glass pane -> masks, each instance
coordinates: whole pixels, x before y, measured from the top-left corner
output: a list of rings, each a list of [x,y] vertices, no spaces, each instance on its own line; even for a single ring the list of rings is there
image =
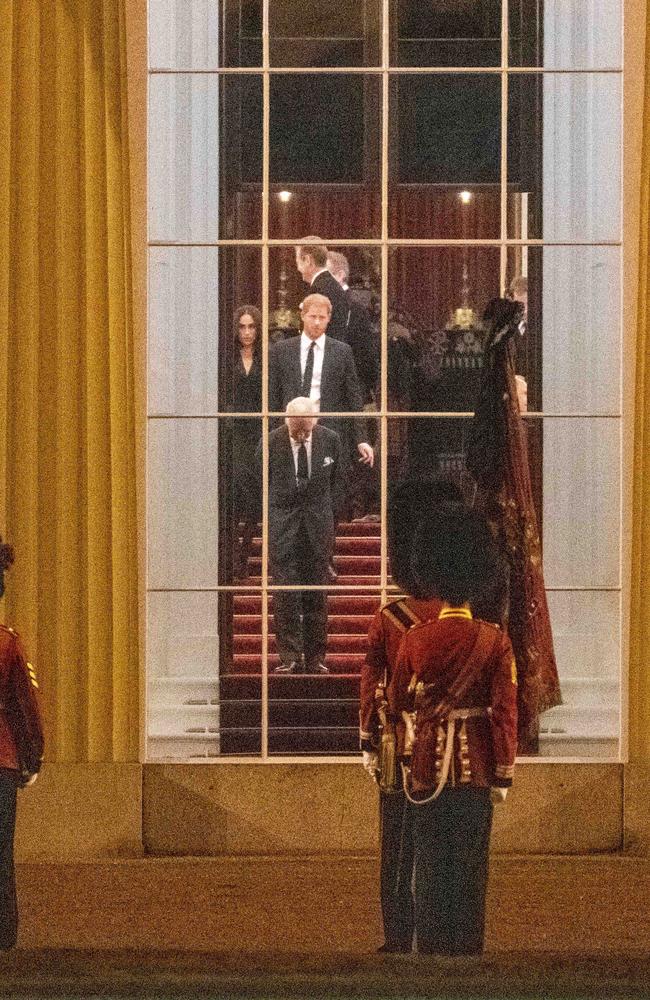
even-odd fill
[[[553,629],[554,644],[564,704],[545,713],[541,718],[540,751],[543,756],[574,755],[592,757],[617,756],[620,720],[620,594],[615,592],[597,592],[549,592],[547,596]]]
[[[222,62],[225,67],[253,67],[262,66],[263,59],[262,40],[262,0],[221,0],[222,11],[221,24],[221,40]]]
[[[152,241],[210,242],[217,239],[256,238],[261,235],[261,186],[262,130],[261,79],[255,76],[219,78],[209,75],[174,74],[150,76],[149,121],[149,236]]]
[[[218,238],[219,165],[218,160],[218,82],[216,76],[152,75],[149,81],[149,238],[154,241],[208,241]]]
[[[199,588],[216,586],[219,545],[218,458],[219,433],[216,420],[200,419],[192,420],[163,419],[149,421],[148,438],[148,584],[151,589]]]
[[[167,413],[214,412],[218,410],[218,383],[217,340],[219,299],[218,252],[215,247],[150,247],[149,252],[149,326],[148,404],[150,413]]]
[[[621,320],[620,267],[620,250],[615,247],[553,247],[540,248],[511,248],[509,252],[507,284],[513,296],[527,302],[527,330],[517,344],[518,370],[528,381],[528,409],[555,412],[618,413],[620,409]]]
[[[261,409],[261,251],[253,247],[151,247],[149,253],[149,412],[155,414],[212,414],[218,411],[257,412]],[[237,347],[240,337],[253,343]]]
[[[467,418],[427,417],[408,416],[399,418],[391,417],[388,422],[387,453],[388,485],[411,479],[431,481],[441,478],[450,479],[457,483],[469,502],[473,494],[473,482],[466,471],[465,462],[471,428],[471,420]]]
[[[621,80],[617,74],[548,74],[513,75],[509,79],[508,133],[509,235],[515,238],[541,238],[558,241],[615,241],[620,239]]]
[[[211,758],[230,753],[260,752],[259,732],[260,724],[259,690],[243,707],[239,699],[249,692],[233,687],[232,654],[228,645],[228,635],[232,636],[233,594],[197,593],[170,593],[150,593],[148,601],[148,758],[153,760]],[[247,712],[254,737],[247,736],[247,750],[235,745],[234,727]],[[246,594],[233,600],[256,600]]]
[[[325,327],[326,336],[349,345],[355,370],[352,388],[340,382],[340,373],[348,353],[335,344],[328,348],[328,362],[322,387],[316,379],[310,385],[310,393],[302,392],[305,357],[298,359],[299,345],[280,347],[273,354],[278,363],[272,366],[271,409],[283,411],[290,399],[305,393],[319,402],[323,391],[322,410],[350,411],[361,405],[371,408],[378,398],[380,354],[379,330],[381,281],[378,249],[340,246],[329,247],[320,242],[303,245],[298,255],[295,248],[272,248],[270,252],[270,339],[274,344],[292,338],[304,327],[300,307],[309,294],[325,295],[333,309]],[[337,362],[333,369],[329,370],[329,353],[335,351]],[[313,331],[317,338],[321,331],[319,325]],[[291,358],[291,351],[296,351],[296,358]]]
[[[402,247],[392,249],[389,256],[388,405],[391,411],[473,411],[483,363],[483,331],[481,317],[489,300],[499,294],[500,254],[498,248],[456,247]]]
[[[261,698],[262,652],[261,630],[262,614],[262,598],[260,592],[222,593],[222,631],[223,641],[226,646],[222,659],[225,664],[221,680],[222,715],[221,755],[236,755],[255,754],[261,752]]]
[[[284,0],[269,4],[270,56],[271,64],[277,66],[323,67],[334,66],[375,66],[381,61],[381,0],[320,0],[319,4],[307,3],[302,0]]]
[[[545,577],[547,587],[620,587],[620,419],[549,419],[543,422],[543,537]]]
[[[515,66],[538,66],[553,69],[611,69],[621,67],[621,5],[603,0],[545,0],[543,5],[526,0],[509,0],[509,64]]]
[[[380,235],[380,80],[356,75],[298,75],[282,74],[271,78],[270,113],[270,180],[273,192],[270,205],[270,233],[273,238],[300,238],[309,234],[316,234],[326,239],[345,237],[366,238]]]
[[[391,237],[410,238],[496,238],[500,232],[500,82],[498,77],[478,74],[432,75],[423,74],[391,79],[390,112],[392,121],[390,159],[389,229]]]
[[[365,657],[367,633],[374,614],[380,604],[380,597],[355,592],[345,593],[324,594],[326,621],[325,653],[322,661],[329,673],[315,673],[313,667],[289,673],[276,672],[272,664],[269,678],[269,753],[274,754],[359,754],[359,674]],[[378,535],[378,528],[365,524],[345,526],[348,550],[358,549],[360,559],[365,549],[371,548],[375,540],[367,531]],[[312,621],[303,619],[289,636],[281,634],[280,645],[284,646],[290,637],[298,643],[312,643]],[[276,606],[276,614],[269,618],[274,652],[271,663],[279,666],[277,654],[278,640],[277,593],[271,598],[270,611]],[[306,591],[294,598],[302,609]]]
[[[213,69],[218,66],[219,36],[219,8],[212,0],[149,0],[148,10],[149,20],[149,60],[151,69],[189,69],[198,70]]]
[[[392,238],[409,239],[453,238],[460,239],[499,239],[501,214],[500,193],[498,186],[451,186],[444,184],[396,184],[389,186],[389,233]]]
[[[242,584],[260,585],[261,579],[262,460],[261,455],[262,421],[260,417],[236,417],[219,420],[218,462],[219,512],[219,583],[223,585]]]
[[[392,62],[399,66],[449,66],[460,67],[501,65],[501,0],[450,0],[434,3],[413,2],[413,0],[391,0],[392,36]]]

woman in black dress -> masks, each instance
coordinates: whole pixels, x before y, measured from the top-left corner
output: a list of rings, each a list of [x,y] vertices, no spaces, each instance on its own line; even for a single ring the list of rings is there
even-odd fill
[[[255,451],[261,435],[261,419],[240,418],[234,420],[233,442],[234,493],[233,506],[234,522],[236,526],[237,540],[234,563],[234,576],[244,581],[248,576],[248,560],[251,546],[261,514],[261,486],[255,475]],[[262,383],[261,337],[262,321],[260,310],[253,305],[243,305],[236,310],[234,317],[235,361],[234,370],[234,413],[259,413],[261,409]]]

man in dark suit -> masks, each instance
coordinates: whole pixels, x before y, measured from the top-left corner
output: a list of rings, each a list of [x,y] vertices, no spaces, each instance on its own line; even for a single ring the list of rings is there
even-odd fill
[[[357,300],[349,286],[349,264],[345,255],[337,251],[328,251],[327,266],[329,272],[339,284],[345,296],[347,311],[344,339],[352,348],[358,375],[364,391],[364,402],[374,401],[378,390],[380,346],[379,339],[372,325],[368,311],[361,302]]]
[[[303,331],[300,336],[273,344],[269,353],[269,409],[276,412],[283,411],[290,400],[298,396],[308,396],[322,414],[341,412],[363,412],[363,398],[350,346],[329,336],[329,325],[332,311],[329,299],[318,293],[306,297],[302,305]],[[327,426],[336,431],[341,438],[345,463],[349,465],[356,459],[372,467],[374,461],[373,449],[367,442],[367,431],[365,419],[330,418],[326,416],[321,419],[321,426]]]
[[[274,585],[321,585],[328,583],[328,569],[335,542],[334,513],[341,472],[341,443],[336,432],[317,424],[316,409],[309,397],[298,397],[287,403],[285,424],[269,434],[269,563]],[[328,673],[325,661],[327,634],[327,596],[325,591],[275,591],[273,601],[277,649],[281,661],[275,673]],[[260,465],[262,453],[260,445],[256,454]]]
[[[309,287],[309,294],[317,293],[326,296],[330,301],[332,312],[328,327],[328,336],[347,342],[347,329],[348,307],[346,296],[340,284],[327,268],[328,249],[318,237],[306,237],[304,241],[296,247],[296,266],[303,280]]]

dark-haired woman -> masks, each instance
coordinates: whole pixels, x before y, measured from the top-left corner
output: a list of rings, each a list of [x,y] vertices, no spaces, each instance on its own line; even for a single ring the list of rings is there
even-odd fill
[[[38,685],[33,667],[27,662],[21,642],[13,629],[0,624],[0,950],[7,950],[15,945],[17,936],[17,907],[13,852],[16,812],[17,789],[33,781],[40,768],[43,750],[43,737],[40,713],[36,693]],[[0,539],[0,598],[4,592],[4,574],[14,561],[13,549]]]
[[[248,577],[248,562],[251,546],[261,514],[261,485],[254,473],[256,448],[261,436],[261,419],[235,418],[233,434],[234,492],[233,512],[237,535],[234,565],[234,577],[244,580]],[[236,310],[234,320],[235,356],[234,381],[234,413],[259,413],[261,409],[262,381],[261,358],[261,341],[262,319],[259,309],[251,305],[244,305]],[[241,541],[239,535],[241,524]]]
[[[473,619],[469,603],[489,587],[498,569],[498,558],[486,519],[474,511],[460,510],[439,513],[420,522],[413,545],[413,572],[423,594],[440,597],[443,606],[435,619],[414,627],[404,636],[389,693],[389,706],[394,714],[417,712],[411,767],[405,771],[405,783],[413,831],[415,862],[415,922],[418,952],[430,954],[475,955],[483,951],[488,857],[493,801],[503,801],[512,781],[517,742],[516,668],[510,641],[498,626]]]
[[[437,617],[441,604],[438,598],[423,595],[411,571],[411,548],[418,525],[428,510],[442,502],[452,505],[462,505],[462,495],[452,482],[405,481],[397,485],[388,499],[388,550],[393,581],[405,595],[389,602],[376,613],[369,631],[367,656],[361,672],[360,687],[360,745],[365,769],[374,777],[378,766],[378,749],[381,737],[378,703],[393,674],[400,645],[407,631],[416,624]],[[399,772],[398,787],[393,791],[379,790],[381,852],[380,891],[384,936],[384,943],[379,950],[385,953],[411,952],[414,923],[412,890],[413,852],[410,818]],[[398,745],[403,737],[403,727],[398,726]]]

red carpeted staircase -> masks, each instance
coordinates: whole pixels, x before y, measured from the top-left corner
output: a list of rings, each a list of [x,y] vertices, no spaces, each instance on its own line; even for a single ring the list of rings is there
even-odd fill
[[[379,605],[379,595],[367,596],[360,592],[338,592],[328,595],[328,675],[275,675],[272,670],[280,662],[276,652],[271,600],[269,612],[269,676],[268,680],[269,714],[268,751],[275,754],[334,754],[358,752],[358,713],[359,673],[365,657],[367,632],[373,615]],[[220,754],[260,753],[261,745],[261,597],[254,595],[234,595],[232,667],[222,671],[220,683]],[[370,589],[379,585],[380,559],[379,523],[359,521],[339,525],[334,562],[339,575],[336,585],[365,584]],[[249,565],[252,575],[248,582],[256,585],[261,570],[258,539]]]

